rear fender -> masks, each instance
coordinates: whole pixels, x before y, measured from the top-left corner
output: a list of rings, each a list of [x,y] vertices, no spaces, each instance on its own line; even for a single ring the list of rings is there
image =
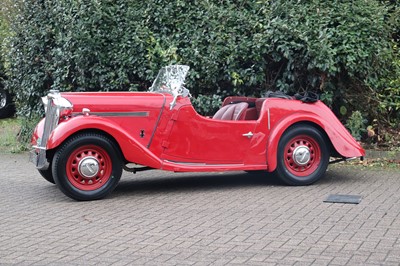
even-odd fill
[[[358,157],[365,156],[365,152],[358,142],[357,143],[351,135],[336,117],[330,117],[329,122],[316,114],[309,113],[300,115],[296,114],[288,116],[281,120],[271,129],[267,144],[267,158],[269,171],[275,171],[277,164],[277,152],[279,141],[286,130],[293,125],[304,123],[309,124],[311,123],[318,126],[324,131],[331,142],[337,153],[346,158]]]
[[[161,160],[157,157],[135,139],[116,123],[104,117],[90,116],[77,116],[59,124],[51,134],[47,143],[47,149],[55,149],[65,141],[69,137],[81,131],[93,130],[102,131],[113,137],[118,144],[124,156],[127,161],[155,168],[161,168]]]

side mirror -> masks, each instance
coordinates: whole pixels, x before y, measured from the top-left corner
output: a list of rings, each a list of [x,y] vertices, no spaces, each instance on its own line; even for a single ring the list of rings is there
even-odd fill
[[[182,95],[181,93],[182,97],[187,97],[191,98],[192,97],[189,90],[184,87],[182,87]]]

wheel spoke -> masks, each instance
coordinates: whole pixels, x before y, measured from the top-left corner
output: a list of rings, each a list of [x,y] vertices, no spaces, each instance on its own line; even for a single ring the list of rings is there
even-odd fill
[[[317,142],[312,138],[306,135],[301,135],[293,138],[288,142],[285,148],[286,152],[284,161],[287,169],[291,173],[297,176],[307,176],[314,172],[317,169],[321,159],[321,154],[319,146]]]
[[[111,175],[112,169],[111,159],[106,151],[100,147],[93,145],[87,145],[80,147],[73,151],[70,156],[67,163],[67,176],[72,185],[79,189],[88,191],[95,190],[103,186],[107,182]]]

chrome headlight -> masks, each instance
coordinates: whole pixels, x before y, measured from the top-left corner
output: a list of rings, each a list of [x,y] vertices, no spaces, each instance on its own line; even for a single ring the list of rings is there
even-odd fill
[[[48,97],[46,96],[45,96],[41,97],[41,98],[44,108],[45,112],[47,112],[48,101]]]
[[[68,116],[72,113],[73,107],[72,103],[65,98],[63,98],[59,92],[59,91],[55,90],[51,90],[49,94],[48,95],[41,98],[46,113],[46,115],[50,104],[53,110],[54,109],[55,109],[57,113],[58,117],[63,117]]]
[[[73,107],[72,103],[65,98],[61,97],[61,94],[60,96],[53,99],[53,104],[57,107],[59,116],[61,117],[65,117],[71,115],[73,108]]]

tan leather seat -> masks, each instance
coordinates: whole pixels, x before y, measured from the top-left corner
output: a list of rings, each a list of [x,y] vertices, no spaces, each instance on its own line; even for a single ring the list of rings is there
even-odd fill
[[[248,103],[244,102],[240,102],[242,103],[230,104],[226,105],[217,111],[213,117],[213,119],[224,120],[243,120],[245,117],[246,111],[248,107]]]

